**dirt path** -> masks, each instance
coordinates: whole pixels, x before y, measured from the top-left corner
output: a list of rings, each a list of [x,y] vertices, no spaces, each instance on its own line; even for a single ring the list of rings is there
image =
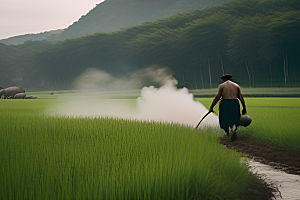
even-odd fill
[[[234,149],[240,152],[242,152],[243,156],[247,157],[261,163],[271,166],[275,169],[278,169],[286,172],[290,174],[300,175],[300,151],[289,151],[282,148],[266,144],[258,141],[254,141],[244,138],[239,138],[233,142],[229,142],[226,135],[225,137],[221,138],[220,143],[224,145],[230,149]]]
[[[220,143],[228,148],[241,152],[243,156],[249,158],[249,164],[251,171],[255,172],[261,176],[265,181],[269,185],[275,188],[278,192],[274,192],[275,198],[273,199],[294,200],[300,200],[300,151],[288,151],[282,148],[270,145],[260,142],[256,141],[252,141],[245,138],[240,138],[233,142],[229,142],[227,136],[224,137],[220,139]]]

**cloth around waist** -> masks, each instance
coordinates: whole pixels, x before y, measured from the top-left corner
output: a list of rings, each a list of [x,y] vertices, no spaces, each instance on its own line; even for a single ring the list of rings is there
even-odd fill
[[[219,104],[219,112],[222,105],[226,106],[230,106],[235,105],[239,106],[239,102],[238,99],[221,99],[220,103]]]
[[[221,100],[222,104],[234,104],[239,103],[238,99],[223,99]]]

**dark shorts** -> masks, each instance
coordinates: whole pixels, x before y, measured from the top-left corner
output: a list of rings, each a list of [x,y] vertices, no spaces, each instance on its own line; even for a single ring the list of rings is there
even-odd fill
[[[239,125],[241,115],[240,112],[240,107],[238,99],[223,99],[221,102],[219,113],[219,120],[220,126],[228,135],[229,131],[228,127],[230,126],[231,128],[235,123],[236,127]]]

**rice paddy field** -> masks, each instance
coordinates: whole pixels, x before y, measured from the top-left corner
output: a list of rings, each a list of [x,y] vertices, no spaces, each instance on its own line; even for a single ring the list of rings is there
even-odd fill
[[[252,121],[251,125],[247,127],[240,127],[237,132],[238,136],[242,137],[246,137],[250,139],[265,142],[274,145],[286,148],[287,149],[300,150],[300,125],[299,121],[300,117],[300,98],[262,98],[246,97],[245,99],[248,115],[251,117]],[[195,98],[202,103],[203,103],[208,109],[213,99],[213,98]],[[217,110],[218,104],[215,108],[215,113],[218,114]]]
[[[246,162],[241,161],[240,154],[223,148],[218,141],[220,134],[216,129],[207,127],[199,130],[176,124],[169,124],[102,117],[89,118],[85,117],[64,117],[48,116],[43,113],[56,99],[41,99],[28,100],[0,100],[0,120],[1,124],[0,135],[0,198],[5,200],[12,199],[267,199],[272,195],[264,184],[262,178],[250,172]],[[253,126],[266,125],[258,122],[254,114],[254,108],[260,110],[253,99],[253,110],[249,107],[249,115],[253,116]],[[244,130],[244,135],[250,135],[252,129]],[[251,101],[246,100],[250,107]]]

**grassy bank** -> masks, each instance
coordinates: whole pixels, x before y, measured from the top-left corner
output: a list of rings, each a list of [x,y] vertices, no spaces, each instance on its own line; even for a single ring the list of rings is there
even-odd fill
[[[300,150],[300,139],[299,135],[300,125],[299,121],[300,117],[300,98],[245,98],[248,114],[252,118],[252,122],[250,126],[246,127],[240,127],[237,133],[239,136],[243,136],[254,140],[258,140],[289,149],[293,149]],[[208,109],[213,99],[213,98],[195,98],[202,103],[203,103]],[[215,108],[215,113],[218,114],[217,104]]]
[[[222,148],[217,142],[218,136],[213,129],[195,130],[178,125],[105,118],[63,118],[44,116],[43,111],[55,100],[43,99],[33,100],[0,100],[0,120],[2,125],[0,135],[0,154],[1,158],[0,171],[0,199],[7,199],[266,199],[265,187],[260,179],[250,172],[245,163],[241,163],[239,154]]]

